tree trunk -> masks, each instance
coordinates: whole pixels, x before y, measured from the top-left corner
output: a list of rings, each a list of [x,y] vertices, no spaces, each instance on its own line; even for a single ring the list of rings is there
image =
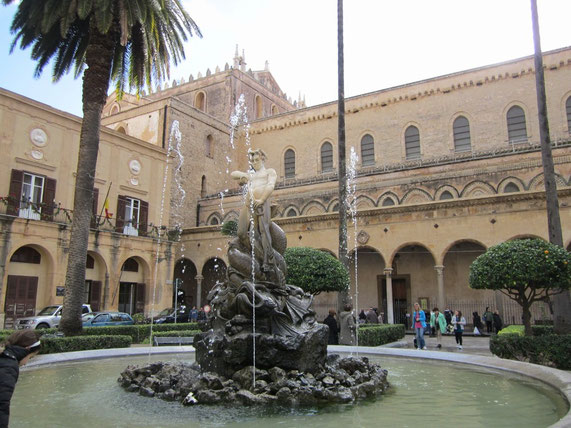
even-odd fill
[[[349,272],[349,261],[347,257],[347,207],[346,203],[347,197],[346,166],[345,127],[345,110],[344,87],[344,63],[343,40],[343,0],[338,0],[338,165],[339,221],[339,259]],[[338,314],[342,311],[344,306],[350,301],[347,291],[339,292],[338,303]]]
[[[553,160],[552,155],[547,110],[545,86],[537,7],[537,0],[531,0],[532,18],[534,45],[534,55],[539,127],[546,199],[547,217],[549,241],[554,244],[563,247],[563,241]],[[571,333],[571,303],[569,290],[553,297],[554,317],[554,329],[557,334]]]
[[[65,295],[61,322],[59,327],[66,336],[80,334],[82,327],[81,316],[84,297],[86,260],[87,254],[92,207],[94,181],[96,169],[100,133],[101,115],[106,99],[110,78],[111,62],[113,55],[113,38],[111,34],[101,35],[92,24],[89,43],[86,55],[87,68],[84,73],[83,80],[83,115],[74,196],[73,216],[65,284]]]
[[[525,302],[522,306],[522,315],[525,333],[525,336],[531,336],[533,335],[531,327],[531,313],[530,309],[531,303],[530,303]]]

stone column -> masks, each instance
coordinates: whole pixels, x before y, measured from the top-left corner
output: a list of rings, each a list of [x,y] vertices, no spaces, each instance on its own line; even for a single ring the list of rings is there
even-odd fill
[[[392,276],[393,268],[385,268],[384,271],[386,278],[386,288],[387,310],[386,318],[385,322],[389,324],[394,324],[393,300],[392,287]]]
[[[437,277],[437,306],[442,312],[445,308],[444,283],[444,279],[443,275],[444,265],[437,265],[433,267],[436,271]]]
[[[197,309],[201,307],[201,298],[202,282],[204,278],[202,275],[196,275],[195,278],[197,282],[197,290],[196,305]]]

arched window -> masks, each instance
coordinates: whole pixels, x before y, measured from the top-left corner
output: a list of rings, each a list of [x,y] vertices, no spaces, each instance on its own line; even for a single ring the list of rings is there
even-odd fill
[[[294,208],[290,208],[286,213],[286,217],[293,217],[297,216],[297,213]]]
[[[452,193],[446,190],[442,192],[439,198],[441,200],[445,200],[454,199]]]
[[[288,149],[285,153],[284,158],[285,174],[285,178],[294,178],[295,176],[295,153],[292,149]]]
[[[206,138],[205,143],[205,152],[206,156],[212,158],[213,156],[213,139],[212,135],[208,135]]]
[[[406,159],[418,159],[421,157],[420,144],[420,136],[419,131],[417,127],[411,125],[406,129],[405,134],[405,145]]]
[[[116,128],[117,132],[119,132],[126,135],[126,131],[124,127],[122,126],[118,126],[117,130]]]
[[[263,116],[263,111],[262,98],[258,95],[256,95],[255,98],[255,117],[256,119],[264,117]]]
[[[453,124],[454,146],[455,151],[459,152],[471,150],[471,142],[469,121],[465,116],[460,116],[455,119]]]
[[[138,272],[139,268],[139,265],[137,261],[133,258],[128,258],[124,263],[122,269],[123,271],[132,272]]]
[[[339,204],[337,203],[333,206],[332,211],[333,212],[338,212],[339,210]]]
[[[372,135],[366,134],[361,140],[361,150],[362,166],[369,166],[375,164],[374,147],[374,141]]]
[[[273,115],[277,115],[279,112],[279,111],[276,105],[272,105],[271,109],[271,113],[272,117]]]
[[[571,133],[571,96],[567,99],[566,104],[566,111],[567,119],[568,131],[570,135]]]
[[[41,264],[41,255],[38,251],[33,248],[28,246],[24,246],[15,251],[11,257],[10,262],[24,263],[37,264]]]
[[[394,200],[392,198],[388,197],[384,199],[382,203],[382,206],[394,206],[395,204]]]
[[[219,223],[219,219],[215,216],[213,216],[210,220],[209,224],[212,225],[218,225]]]
[[[507,115],[508,138],[510,142],[526,141],[528,137],[526,127],[526,120],[524,111],[521,107],[517,106],[513,106],[508,110]]]
[[[206,178],[205,175],[203,175],[201,181],[201,197],[205,197],[207,194]]]
[[[333,148],[331,143],[325,142],[321,147],[321,166],[322,172],[329,172],[333,170]]]
[[[95,266],[95,261],[93,257],[91,255],[87,254],[86,261],[86,268],[89,269],[93,269]]]
[[[200,92],[196,95],[195,100],[195,108],[196,108],[202,111],[205,111],[206,105],[206,96],[204,92]]]
[[[120,108],[118,104],[114,105],[111,109],[110,113],[111,115],[116,114],[118,114],[120,112]]]
[[[506,193],[519,192],[520,190],[518,186],[514,183],[509,182],[504,188],[504,193]]]

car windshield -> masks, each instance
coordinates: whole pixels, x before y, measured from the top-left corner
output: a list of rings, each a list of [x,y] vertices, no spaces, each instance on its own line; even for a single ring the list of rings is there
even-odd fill
[[[82,316],[82,321],[85,322],[91,320],[96,315],[93,313],[87,313]]]
[[[173,311],[173,308],[169,308],[162,310],[159,314],[159,316],[166,316],[170,315]]]
[[[50,306],[46,307],[40,311],[37,315],[40,316],[49,316],[53,315],[55,311],[60,307],[56,305],[57,306]]]

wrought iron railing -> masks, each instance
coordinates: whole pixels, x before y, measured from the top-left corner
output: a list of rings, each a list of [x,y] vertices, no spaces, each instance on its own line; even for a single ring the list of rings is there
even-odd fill
[[[24,199],[20,200],[11,196],[0,197],[0,216],[18,218],[30,221],[46,221],[62,225],[71,225],[73,220],[73,210],[62,207],[60,203],[37,203]],[[111,216],[92,214],[91,225],[92,230],[130,234],[143,237],[148,237],[156,239],[160,238],[172,241],[178,241],[182,232],[180,227],[170,227],[162,225],[147,224],[146,227],[131,220],[120,219],[119,221]],[[132,233],[128,233],[126,226],[132,226],[127,229]]]

